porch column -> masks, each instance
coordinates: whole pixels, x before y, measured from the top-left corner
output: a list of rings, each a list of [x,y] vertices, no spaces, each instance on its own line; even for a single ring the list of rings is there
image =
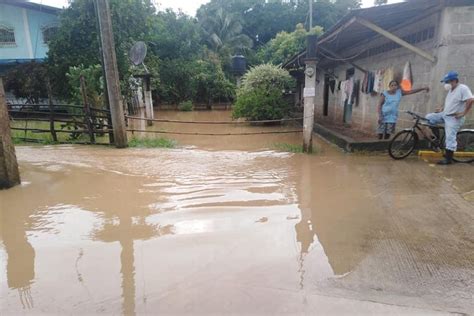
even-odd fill
[[[312,145],[312,138],[314,122],[314,111],[316,91],[316,64],[317,66],[316,54],[317,36],[313,35],[307,36],[307,50],[305,62],[305,78],[304,99],[303,134],[303,151],[310,154],[313,150]]]

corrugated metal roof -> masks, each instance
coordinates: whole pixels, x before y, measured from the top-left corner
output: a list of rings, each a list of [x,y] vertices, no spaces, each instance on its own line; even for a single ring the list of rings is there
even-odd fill
[[[439,7],[441,1],[435,0],[420,0],[413,1],[362,9],[354,10],[349,13],[330,29],[319,38],[318,43],[328,49],[335,52],[340,51],[359,43],[362,41],[375,36],[377,33],[357,23],[353,23],[344,31],[337,32],[353,19],[358,17],[368,20],[386,30],[392,30],[405,23],[416,20],[434,8]]]
[[[10,5],[24,8],[32,10],[39,11],[52,14],[59,14],[57,13],[63,9],[55,7],[54,7],[42,4],[25,1],[11,0],[0,0],[0,4],[6,4]]]
[[[425,16],[437,8],[441,8],[441,5],[445,4],[445,0],[411,0],[407,2],[353,10],[346,15],[327,31],[318,39],[318,45],[323,48],[335,53],[340,53],[362,42],[380,35],[379,34],[360,24],[355,22],[358,17],[369,21],[388,31],[392,31],[402,25],[404,25],[412,21],[416,21]],[[302,64],[301,59],[305,57],[306,51],[305,49],[288,60],[283,66],[291,68]]]

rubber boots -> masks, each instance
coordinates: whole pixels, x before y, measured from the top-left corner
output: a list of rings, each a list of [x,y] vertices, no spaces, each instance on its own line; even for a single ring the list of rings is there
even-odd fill
[[[450,150],[446,150],[444,157],[446,157],[445,158],[437,163],[439,165],[449,165],[453,163],[453,156],[454,152]]]

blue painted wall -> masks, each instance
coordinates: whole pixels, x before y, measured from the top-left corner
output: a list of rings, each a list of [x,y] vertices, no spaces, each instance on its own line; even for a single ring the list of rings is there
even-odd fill
[[[45,26],[57,25],[58,21],[57,15],[30,9],[7,4],[0,4],[0,23],[14,29],[15,35],[16,45],[12,47],[4,47],[0,46],[0,63],[6,60],[43,59],[46,57],[48,48],[44,41],[42,30]]]

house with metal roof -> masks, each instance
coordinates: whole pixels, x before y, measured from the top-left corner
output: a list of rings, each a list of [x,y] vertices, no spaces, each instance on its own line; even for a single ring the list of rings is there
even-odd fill
[[[55,31],[58,24],[58,15],[61,9],[31,2],[18,0],[0,0],[0,74],[10,67],[20,63],[36,61],[42,62],[46,57],[48,49],[47,42]]]
[[[405,2],[355,10],[349,13],[317,40],[317,59],[315,111],[315,120],[317,126],[340,131],[347,136],[356,135],[360,138],[374,138],[378,119],[377,107],[381,90],[385,89],[391,79],[402,81],[404,72],[408,73],[413,87],[430,87],[430,93],[421,93],[404,97],[400,106],[400,111],[409,110],[425,114],[432,111],[444,103],[445,93],[440,81],[444,74],[450,70],[456,70],[460,75],[460,80],[474,89],[474,0],[409,0]],[[306,50],[294,56],[283,65],[297,79],[298,87],[295,97],[295,103],[300,106],[303,102],[304,78],[304,64]],[[409,116],[400,113],[398,127],[403,128],[411,122]],[[472,112],[468,121],[472,122],[474,118]],[[347,86],[353,89],[348,96]],[[373,80],[378,80],[374,88]]]

